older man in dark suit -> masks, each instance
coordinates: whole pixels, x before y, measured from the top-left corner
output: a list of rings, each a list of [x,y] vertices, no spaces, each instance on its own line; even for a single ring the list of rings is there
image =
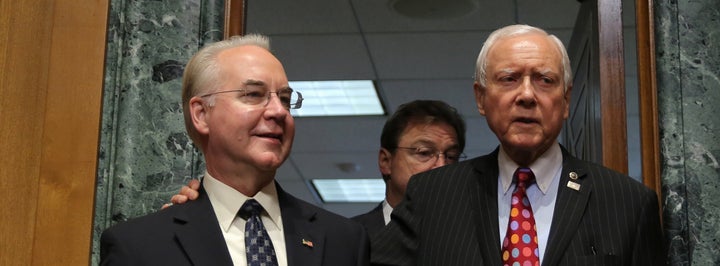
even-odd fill
[[[568,117],[572,78],[568,56],[561,42],[541,29],[525,25],[512,25],[493,32],[483,46],[477,62],[474,89],[478,109],[501,144],[491,154],[425,172],[411,178],[404,199],[392,213],[392,220],[379,237],[372,240],[372,262],[379,265],[663,265],[666,256],[662,238],[656,193],[627,176],[598,165],[575,158],[556,142],[564,120]]]
[[[295,133],[294,122],[289,110],[301,106],[302,96],[290,88],[282,64],[270,53],[267,38],[257,35],[247,35],[212,44],[200,50],[189,62],[184,73],[182,98],[186,127],[190,136],[203,153],[207,168],[197,200],[180,206],[173,206],[156,213],[116,225],[103,233],[101,240],[101,265],[346,265],[367,265],[369,257],[369,239],[362,225],[298,199],[283,191],[274,179],[276,171],[289,155]]]

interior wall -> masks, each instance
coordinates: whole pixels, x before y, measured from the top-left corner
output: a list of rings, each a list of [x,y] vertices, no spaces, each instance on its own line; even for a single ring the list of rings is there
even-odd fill
[[[720,5],[717,0],[654,0],[654,7],[659,117],[663,207],[663,218],[669,253],[668,265],[720,265],[720,241],[720,189],[720,115],[720,107],[715,103],[720,102],[720,18]]]
[[[27,0],[0,2],[0,118],[0,152],[2,159],[0,170],[0,211],[0,265],[85,265],[89,260],[98,134],[101,98],[107,12],[107,1],[69,0],[65,1]]]
[[[99,263],[99,241],[102,231],[113,224],[156,211],[189,180],[204,173],[201,157],[186,134],[182,115],[181,98],[182,73],[189,58],[204,44],[223,39],[224,0],[197,0],[175,1],[140,0],[112,0],[110,5],[107,34],[107,50],[100,144],[98,156],[96,207],[93,231],[92,265]]]

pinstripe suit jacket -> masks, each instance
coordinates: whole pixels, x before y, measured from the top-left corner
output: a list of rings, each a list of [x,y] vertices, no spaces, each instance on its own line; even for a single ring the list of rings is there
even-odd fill
[[[393,210],[391,222],[377,238],[371,240],[373,265],[502,265],[497,211],[498,163],[498,149],[493,153],[419,174],[411,178],[403,201]],[[552,224],[542,265],[665,265],[666,254],[664,249],[656,193],[626,176],[601,166],[572,157],[563,147],[563,167]],[[579,178],[574,181],[582,185],[577,191],[566,186],[571,172],[577,173]]]

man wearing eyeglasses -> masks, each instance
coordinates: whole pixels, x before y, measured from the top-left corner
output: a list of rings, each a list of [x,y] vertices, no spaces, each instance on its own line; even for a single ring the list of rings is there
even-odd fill
[[[381,136],[381,146],[378,157],[378,162],[386,187],[386,199],[370,212],[352,218],[364,225],[371,238],[390,222],[390,215],[394,207],[403,199],[409,178],[415,174],[460,161],[466,157],[463,153],[465,142],[465,122],[455,109],[442,101],[426,100],[417,100],[401,105],[385,123]]]
[[[194,201],[113,226],[104,232],[101,239],[101,265],[369,265],[369,240],[363,227],[350,220],[298,199],[283,191],[274,179],[277,170],[289,155],[295,133],[294,122],[289,110],[301,107],[302,95],[290,89],[282,64],[270,52],[267,38],[257,35],[248,35],[214,43],[200,50],[190,61],[185,69],[182,101],[186,127],[191,138],[203,153],[206,164],[206,172],[198,189],[199,197]]]
[[[435,100],[416,100],[401,105],[386,122],[381,133],[381,146],[378,157],[378,165],[386,186],[385,199],[371,211],[351,218],[364,226],[371,238],[390,222],[390,215],[394,208],[403,198],[408,181],[415,174],[449,164],[458,162],[466,157],[463,153],[465,142],[466,125],[463,119],[454,108],[444,102]],[[183,186],[178,194],[173,196],[171,201],[176,204],[182,204],[189,200],[193,200],[197,198],[198,181],[192,179],[187,186]]]

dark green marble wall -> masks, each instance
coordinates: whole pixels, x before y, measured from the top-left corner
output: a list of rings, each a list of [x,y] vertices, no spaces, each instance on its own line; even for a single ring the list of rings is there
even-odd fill
[[[102,230],[119,221],[156,211],[191,178],[201,175],[204,168],[200,154],[195,150],[185,132],[180,101],[182,72],[187,61],[205,43],[222,39],[222,31],[224,0],[184,0],[180,1],[134,0],[112,0],[109,13],[102,125],[99,156],[95,217],[93,235],[92,265],[96,265],[99,257],[98,240]]]
[[[655,28],[661,148],[664,207],[663,213],[670,265],[720,265],[720,212],[720,119],[720,107],[714,103],[720,102],[720,0],[655,0]]]

